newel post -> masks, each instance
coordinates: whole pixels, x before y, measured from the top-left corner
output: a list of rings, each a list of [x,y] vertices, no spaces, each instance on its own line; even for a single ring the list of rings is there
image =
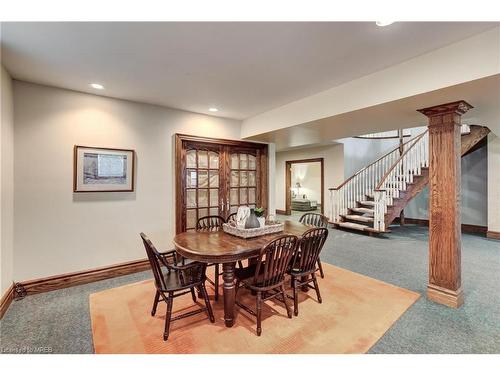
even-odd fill
[[[473,107],[464,101],[458,101],[428,108],[417,110],[429,118],[429,225],[429,283],[427,289],[427,297],[431,300],[452,307],[457,308],[463,304],[463,293],[461,285],[461,215],[460,211],[461,169],[461,116]]]

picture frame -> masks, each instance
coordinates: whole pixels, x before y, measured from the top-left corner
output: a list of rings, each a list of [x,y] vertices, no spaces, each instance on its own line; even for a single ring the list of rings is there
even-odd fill
[[[131,149],[108,148],[74,145],[73,192],[77,193],[94,192],[134,192],[135,182],[135,150]]]

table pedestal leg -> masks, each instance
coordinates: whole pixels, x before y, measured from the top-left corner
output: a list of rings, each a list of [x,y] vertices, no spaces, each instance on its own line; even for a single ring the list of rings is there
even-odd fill
[[[224,285],[223,283],[224,301],[224,315],[225,323],[226,327],[232,327],[234,323],[235,297],[235,282],[234,278],[235,274],[235,261],[230,263],[223,263],[223,277]]]

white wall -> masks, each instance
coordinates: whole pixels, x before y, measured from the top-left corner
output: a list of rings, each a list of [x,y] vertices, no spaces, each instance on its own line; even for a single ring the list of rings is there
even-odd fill
[[[160,249],[171,249],[174,230],[175,187],[173,134],[180,133],[222,138],[240,139],[240,122],[149,105],[108,98],[16,81],[14,85],[15,113],[15,195],[14,278],[21,281],[145,258],[145,253],[139,235],[142,230],[153,238]],[[72,193],[73,165],[73,148],[75,144],[93,146],[136,149],[136,192],[128,193]]]
[[[500,233],[500,137],[491,133],[488,137],[488,230],[491,231]]]
[[[14,109],[12,79],[3,66],[0,66],[1,95],[0,93],[1,111],[0,144],[0,213],[0,247],[1,251],[0,264],[1,296],[12,285],[13,279],[13,249],[14,221],[14,146]]]
[[[324,158],[324,177],[325,189],[324,193],[325,199],[325,207],[324,214],[330,217],[330,205],[329,188],[336,186],[344,180],[344,156],[342,144],[336,144],[331,146],[308,148],[277,152],[276,155],[276,164],[275,179],[274,183],[276,187],[275,191],[276,209],[285,210],[285,183],[285,175],[286,161],[291,160],[297,160],[315,158]],[[271,181],[271,187],[273,182]]]
[[[462,223],[484,226],[488,226],[488,188],[487,153],[486,148],[482,148],[462,158],[461,163],[462,172],[461,179],[461,211]],[[347,138],[339,141],[344,144],[344,154],[346,178],[350,176],[396,147],[399,143],[398,139],[378,140],[372,140],[353,138]],[[405,207],[405,216],[409,218],[422,219],[428,219],[428,188],[426,188]],[[408,129],[413,137],[426,130],[425,126]]]
[[[321,195],[321,162],[310,162],[308,163],[304,163],[292,164],[291,169],[291,187],[294,188],[297,194],[296,183],[299,182],[301,186],[298,191],[301,196],[306,195],[307,199],[314,200],[319,204],[322,204]]]

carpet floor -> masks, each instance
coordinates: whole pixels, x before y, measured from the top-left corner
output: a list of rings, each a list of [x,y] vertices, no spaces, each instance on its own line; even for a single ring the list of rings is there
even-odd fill
[[[391,234],[379,238],[331,229],[329,237],[322,252],[322,261],[419,293],[423,296],[408,309],[369,351],[369,353],[500,353],[500,294],[497,289],[500,284],[500,242],[473,235],[463,234],[462,239],[462,281],[466,302],[458,311],[426,300],[428,235],[428,228],[409,225],[404,227],[394,227]],[[89,295],[96,292],[152,278],[151,272],[139,273],[28,297],[19,301],[14,301],[0,322],[0,352],[23,352],[25,348],[45,347],[56,353],[92,353],[93,349],[89,305]]]
[[[149,314],[155,290],[153,279],[90,294],[90,303],[94,348],[96,353],[121,354],[141,353],[198,354],[270,354],[285,353],[290,354],[303,353],[328,354],[365,353],[420,296],[420,294],[324,263],[326,278],[319,280],[323,303],[319,304],[314,290],[299,294],[299,315],[289,320],[283,302],[273,299],[265,302],[262,311],[262,337],[256,336],[256,319],[247,312],[237,308],[235,325],[231,328],[225,328],[222,298],[212,304],[216,321],[212,324],[204,313],[172,322],[168,343],[163,342],[166,303],[161,303],[154,318]],[[188,293],[174,300],[173,317],[204,306],[202,301],[194,302]],[[255,310],[255,297],[242,287],[237,296],[238,301]],[[211,287],[208,294],[214,295]]]

